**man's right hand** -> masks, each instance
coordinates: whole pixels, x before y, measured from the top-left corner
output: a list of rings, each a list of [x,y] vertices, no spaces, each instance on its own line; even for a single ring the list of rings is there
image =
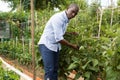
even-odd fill
[[[66,40],[64,39],[58,42],[60,42],[60,43],[68,46],[73,48],[77,50],[79,50],[79,46],[75,44],[70,43]]]
[[[77,50],[79,50],[79,46],[75,44],[73,44],[72,47],[73,48]]]

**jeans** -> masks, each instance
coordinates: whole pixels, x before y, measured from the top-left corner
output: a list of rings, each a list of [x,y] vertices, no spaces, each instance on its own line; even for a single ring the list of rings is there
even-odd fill
[[[59,53],[59,49],[58,52],[55,52],[48,49],[44,44],[40,44],[39,46],[39,50],[41,54],[43,61],[44,69],[45,71],[44,80],[58,80],[58,72],[57,74],[58,69],[58,65]]]

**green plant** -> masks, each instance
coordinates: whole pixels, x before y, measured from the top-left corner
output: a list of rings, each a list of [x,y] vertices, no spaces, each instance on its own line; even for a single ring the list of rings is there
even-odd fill
[[[12,71],[4,70],[1,65],[2,63],[0,60],[0,80],[19,80],[20,78],[20,76],[16,74],[16,73]]]

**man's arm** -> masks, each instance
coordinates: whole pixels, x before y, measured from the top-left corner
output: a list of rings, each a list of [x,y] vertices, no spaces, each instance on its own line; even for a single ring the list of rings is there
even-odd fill
[[[79,46],[75,44],[71,44],[71,43],[64,39],[62,40],[61,40],[58,42],[64,45],[66,45],[75,49],[79,49]]]
[[[75,32],[66,32],[65,35],[79,35],[79,33]]]

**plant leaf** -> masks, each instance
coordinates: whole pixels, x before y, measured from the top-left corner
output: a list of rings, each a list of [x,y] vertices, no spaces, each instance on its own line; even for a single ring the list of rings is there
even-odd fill
[[[68,70],[71,70],[76,68],[76,66],[77,68],[79,64],[76,62],[74,62],[70,64],[68,68]]]
[[[97,59],[94,59],[92,60],[93,64],[94,68],[97,64],[98,66],[98,60]]]

